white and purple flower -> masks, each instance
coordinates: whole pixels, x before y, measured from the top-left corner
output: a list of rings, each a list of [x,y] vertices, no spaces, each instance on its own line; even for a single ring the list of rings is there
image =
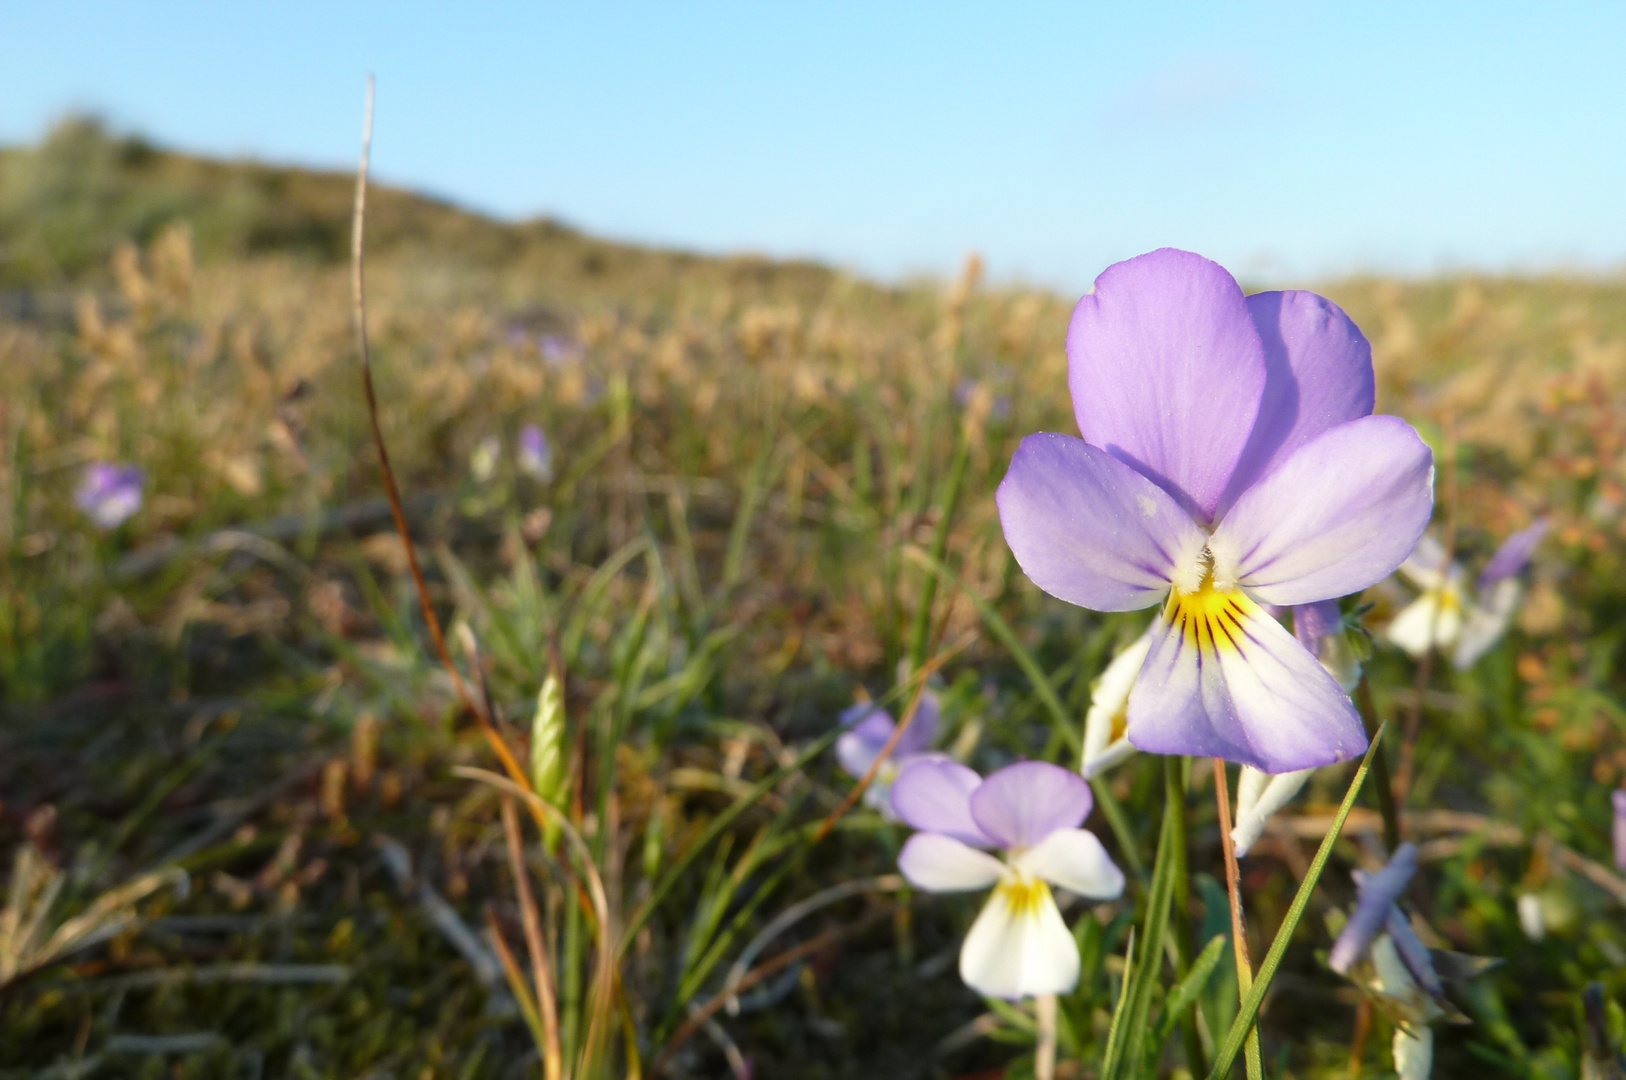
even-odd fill
[[[94,463],[87,467],[75,496],[76,503],[98,527],[109,530],[117,528],[140,510],[143,504],[144,472],[138,467],[109,463]]]
[[[1272,292],[1246,296],[1224,268],[1192,253],[1164,249],[1109,267],[1075,309],[1068,336],[1071,394],[1083,439],[1048,432],[1024,438],[997,495],[1005,537],[1025,573],[1048,594],[1099,611],[1162,607],[1127,706],[1127,738],[1142,751],[1222,757],[1274,774],[1329,764],[1360,755],[1367,741],[1360,719],[1340,684],[1263,607],[1305,605],[1362,590],[1392,573],[1416,545],[1432,513],[1433,454],[1410,426],[1396,417],[1373,415],[1374,383],[1369,344],[1338,306],[1310,292]]]
[[[1423,1080],[1431,1071],[1433,1040],[1429,1024],[1447,1015],[1443,985],[1429,952],[1397,903],[1417,869],[1417,847],[1407,842],[1397,849],[1384,869],[1374,874],[1353,873],[1359,892],[1356,908],[1332,949],[1328,966],[1348,977],[1361,961],[1370,960],[1363,982],[1398,1019],[1393,1044],[1396,1071],[1403,1080]]]
[[[517,463],[522,472],[541,482],[547,482],[553,476],[553,452],[550,444],[541,428],[535,424],[527,424],[520,433],[517,455]]]
[[[1462,565],[1448,559],[1442,546],[1431,537],[1425,537],[1398,570],[1422,592],[1393,619],[1386,632],[1390,640],[1418,659],[1435,648],[1451,652],[1454,665],[1460,670],[1468,669],[1506,633],[1522,596],[1519,575],[1550,527],[1547,519],[1541,519],[1507,538],[1485,566],[1473,591],[1468,590]]]
[[[1071,991],[1080,976],[1078,948],[1051,893],[1052,884],[1086,898],[1104,900],[1120,896],[1126,879],[1094,834],[1080,828],[1094,804],[1089,786],[1077,773],[1045,762],[1024,762],[1002,768],[985,779],[968,767],[946,760],[919,760],[900,773],[892,788],[893,808],[901,820],[920,831],[907,842],[898,859],[903,875],[915,886],[934,893],[994,889],[966,938],[960,954],[960,973],[965,983],[982,994],[1010,1000]],[[989,849],[1003,849],[1004,861],[989,853]]]
[[[865,792],[864,802],[890,820],[897,820],[892,808],[891,784],[908,764],[925,757],[946,759],[945,755],[931,753],[930,748],[936,738],[940,723],[940,704],[935,693],[928,690],[923,693],[913,719]],[[838,764],[850,777],[859,778],[865,775],[895,732],[896,724],[892,716],[878,705],[866,702],[854,705],[840,713],[839,724],[846,729],[837,741],[835,749]]]

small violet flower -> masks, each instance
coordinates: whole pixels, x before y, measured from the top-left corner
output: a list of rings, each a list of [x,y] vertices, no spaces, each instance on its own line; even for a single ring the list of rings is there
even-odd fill
[[[891,787],[894,780],[907,765],[926,756],[946,760],[946,756],[928,753],[940,726],[940,704],[935,693],[927,689],[923,694],[912,721],[864,794],[864,802],[890,820],[897,820],[892,808]],[[896,723],[890,714],[875,704],[868,702],[854,705],[841,713],[838,723],[846,729],[836,742],[836,758],[843,771],[856,779],[865,775],[896,730]]]
[[[1347,760],[1367,747],[1361,720],[1339,683],[1264,608],[1308,604],[1360,591],[1392,573],[1416,545],[1432,513],[1432,453],[1407,423],[1395,417],[1373,415],[1374,383],[1369,344],[1338,306],[1309,292],[1274,292],[1245,296],[1228,271],[1198,255],[1167,248],[1109,267],[1074,310],[1067,343],[1073,404],[1083,439],[1045,433],[1024,438],[997,495],[1006,540],[1028,578],[1057,598],[1099,611],[1162,607],[1127,704],[1127,739],[1142,751],[1224,757],[1275,775]]]
[[[517,457],[518,466],[523,473],[543,482],[550,480],[553,474],[553,453],[550,444],[541,428],[534,424],[527,424],[520,433]]]
[[[109,463],[96,463],[87,467],[75,496],[76,503],[98,527],[110,530],[116,528],[138,512],[143,504],[144,472],[138,467]]]
[[[1088,784],[1075,772],[1044,762],[1023,762],[1000,769],[985,780],[968,767],[943,759],[912,762],[893,783],[892,802],[899,819],[918,830],[900,853],[900,870],[913,885],[931,892],[994,889],[966,938],[960,954],[960,973],[965,983],[982,994],[1007,1000],[1072,991],[1080,976],[1080,955],[1052,895],[1051,884],[1094,900],[1120,896],[1126,879],[1094,834],[1080,828],[1094,802]],[[1003,862],[985,849],[1004,849]]]
[[[1613,793],[1614,820],[1613,825],[1613,841],[1616,866],[1626,874],[1626,790],[1617,789]]]
[[[1452,652],[1453,663],[1460,671],[1469,668],[1506,633],[1523,593],[1518,577],[1549,528],[1548,519],[1542,519],[1509,537],[1486,564],[1473,593],[1464,584],[1465,571],[1457,562],[1448,560],[1440,543],[1426,536],[1400,568],[1400,573],[1421,590],[1421,594],[1395,617],[1386,631],[1389,639],[1413,656],[1419,658],[1435,647]]]

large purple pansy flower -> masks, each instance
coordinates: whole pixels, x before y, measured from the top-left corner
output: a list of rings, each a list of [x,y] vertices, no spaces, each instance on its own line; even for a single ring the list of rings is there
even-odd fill
[[[1356,592],[1393,573],[1417,543],[1432,513],[1433,454],[1409,425],[1396,417],[1372,415],[1375,389],[1369,344],[1338,306],[1308,291],[1245,295],[1227,270],[1195,254],[1165,248],[1109,267],[1074,310],[1067,342],[1072,400],[1083,439],[1045,432],[1024,438],[997,493],[1003,532],[1023,571],[1044,590],[1063,600],[1104,612],[1163,606],[1127,708],[1128,737],[1142,751],[1222,757],[1277,774],[1350,759],[1367,746],[1360,718],[1333,676],[1262,607],[1303,605]]]
[[[985,995],[1008,999],[1069,992],[1080,975],[1080,955],[1049,889],[1052,884],[1085,897],[1108,900],[1121,894],[1126,880],[1094,834],[1080,828],[1094,803],[1090,787],[1077,773],[1046,762],[1023,762],[1000,769],[984,780],[971,768],[946,760],[918,760],[899,773],[891,792],[897,817],[918,830],[900,852],[899,866],[908,881],[926,891],[994,890],[966,937],[959,960],[963,981]],[[984,849],[1004,849],[1004,862]]]

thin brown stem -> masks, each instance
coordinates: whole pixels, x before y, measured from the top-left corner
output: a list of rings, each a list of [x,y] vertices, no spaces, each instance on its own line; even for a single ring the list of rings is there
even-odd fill
[[[484,709],[480,708],[451,656],[416,553],[381,426],[371,365],[367,329],[364,260],[367,185],[374,110],[374,78],[368,75],[364,127],[353,212],[351,269],[354,331],[370,428],[380,465],[385,492],[434,649],[452,681],[461,705],[473,715],[503,766],[515,782],[528,787],[530,781]]]
[[[1213,758],[1217,812],[1227,883],[1232,925],[1233,946],[1239,990],[1239,1000],[1246,999],[1252,987],[1253,977],[1240,889],[1240,874],[1232,834],[1232,820],[1225,762],[1219,758]],[[1257,1030],[1255,1026],[1249,1032],[1245,1051],[1247,1075],[1252,1080],[1262,1077],[1262,1061]]]
[[[1423,703],[1433,672],[1435,634],[1450,570],[1455,556],[1459,495],[1457,471],[1457,445],[1453,415],[1444,417],[1445,439],[1443,471],[1445,514],[1440,572],[1441,603],[1437,603],[1431,617],[1427,639],[1431,645],[1419,661],[1414,684],[1414,693],[1408,709],[1393,790],[1395,798],[1403,808],[1408,799],[1414,774],[1415,745],[1419,736],[1423,715]]]
[[[518,905],[533,971],[538,1011],[544,1035],[543,1061],[546,1080],[559,1080],[562,1076],[562,1055],[554,975],[544,940],[539,909],[531,889],[529,873],[523,851],[523,837],[514,798],[505,794],[500,806]]]

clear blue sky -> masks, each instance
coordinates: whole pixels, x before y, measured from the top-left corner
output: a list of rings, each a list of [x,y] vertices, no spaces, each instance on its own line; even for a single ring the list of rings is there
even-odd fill
[[[1626,4],[1221,3],[1061,5],[822,3],[491,5],[245,3],[12,3],[0,8],[0,141],[33,140],[67,110],[98,110],[118,126],[188,150],[353,168],[366,72],[380,80],[374,166],[381,176],[506,218],[549,213],[601,234],[707,250],[813,256],[885,278],[952,271],[966,250],[981,250],[995,276],[1080,290],[1110,261],[1167,243],[1205,252],[1255,281],[1301,280],[1360,268],[1421,274],[1440,268],[1620,270],[1626,255]]]

